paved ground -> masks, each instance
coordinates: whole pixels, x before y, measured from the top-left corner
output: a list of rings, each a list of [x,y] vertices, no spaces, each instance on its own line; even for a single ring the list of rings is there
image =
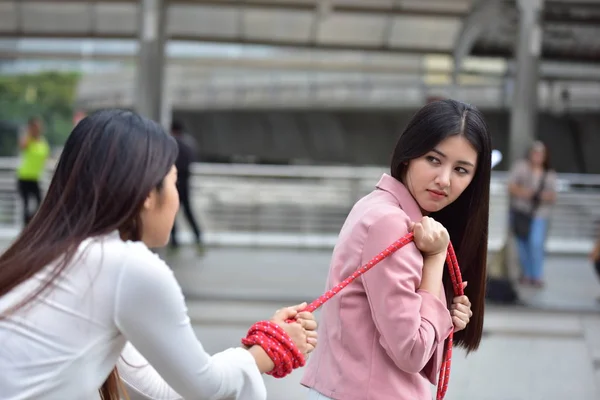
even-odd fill
[[[323,293],[331,252],[324,250],[300,250],[236,248],[216,248],[208,250],[202,258],[191,248],[185,248],[172,256],[165,253],[165,257],[173,267],[189,299],[249,300],[298,302],[311,300]],[[529,306],[548,311],[600,312],[600,303],[595,300],[600,294],[600,282],[595,275],[591,263],[583,256],[549,256],[545,263],[546,287],[541,290],[519,287],[523,299]]]

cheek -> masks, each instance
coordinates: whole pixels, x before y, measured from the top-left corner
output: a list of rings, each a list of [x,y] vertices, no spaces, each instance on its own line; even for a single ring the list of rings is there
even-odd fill
[[[472,177],[467,178],[469,179],[465,178],[460,179],[456,182],[456,186],[454,188],[453,193],[453,197],[452,201],[456,200],[466,189],[469,186],[473,179]]]
[[[175,213],[176,213],[179,208],[180,204],[180,201],[178,192],[174,187],[170,200],[171,208],[174,214]]]

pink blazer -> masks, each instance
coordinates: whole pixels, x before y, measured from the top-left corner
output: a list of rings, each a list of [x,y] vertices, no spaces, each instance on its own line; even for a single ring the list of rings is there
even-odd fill
[[[418,289],[422,277],[423,257],[414,244],[410,243],[383,261],[347,287],[323,306],[319,328],[319,344],[309,360],[301,383],[334,400],[431,400],[431,384],[435,384],[442,358],[444,342],[453,328],[442,285],[438,293],[431,293]],[[345,221],[332,257],[326,289],[334,287],[396,240],[407,233],[409,221],[419,221],[422,217],[419,207],[404,185],[385,173],[374,191],[357,202]]]

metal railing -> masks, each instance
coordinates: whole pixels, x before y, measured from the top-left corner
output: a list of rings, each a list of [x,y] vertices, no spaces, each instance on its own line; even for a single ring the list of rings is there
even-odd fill
[[[281,166],[227,164],[197,164],[193,166],[192,191],[192,204],[201,222],[207,242],[216,244],[285,245],[309,247],[332,247],[347,214],[357,199],[371,191],[385,168],[365,167]],[[547,248],[551,252],[585,253],[592,247],[600,215],[600,175],[560,174],[558,199],[552,214]],[[0,231],[9,236],[17,233],[20,228],[21,206],[17,198],[14,174],[16,159],[0,159]],[[507,235],[507,222],[508,200],[506,194],[506,173],[494,171],[491,188],[489,245],[492,250],[501,247]],[[46,188],[52,169],[50,165],[42,186]],[[182,235],[188,235],[186,222],[181,221]]]

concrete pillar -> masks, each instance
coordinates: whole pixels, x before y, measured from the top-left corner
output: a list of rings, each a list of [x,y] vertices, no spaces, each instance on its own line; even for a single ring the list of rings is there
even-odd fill
[[[163,94],[165,59],[166,25],[166,17],[167,9],[164,0],[140,0],[139,5],[139,49],[138,53],[134,107],[137,112],[160,123],[163,111]]]
[[[508,168],[512,167],[515,161],[523,157],[525,150],[532,142],[536,136],[538,104],[539,57],[541,52],[542,36],[540,18],[544,0],[518,0],[517,4],[519,11],[519,30],[515,61],[512,65],[515,78],[513,82],[506,82],[505,90],[511,105],[510,128],[508,148]],[[517,250],[514,236],[510,231],[510,226],[507,225],[506,240],[503,247],[490,264],[490,273],[494,276],[510,280],[514,283],[520,274]]]
[[[539,60],[542,42],[541,12],[543,8],[543,0],[518,0],[517,4],[519,11],[519,26],[518,41],[516,51],[516,69],[511,111],[509,145],[509,165],[524,155],[524,148],[529,146],[535,137],[537,128]]]

